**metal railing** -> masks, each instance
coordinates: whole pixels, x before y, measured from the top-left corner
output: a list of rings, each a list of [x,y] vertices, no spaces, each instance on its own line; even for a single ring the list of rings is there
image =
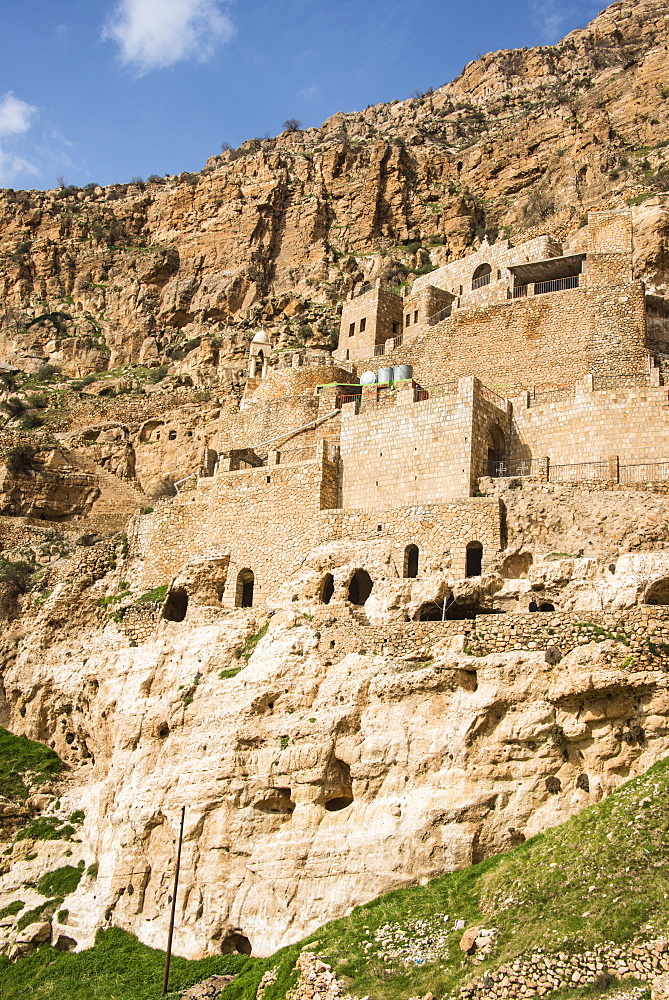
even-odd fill
[[[606,482],[609,478],[609,467],[608,462],[591,462],[549,466],[549,482],[577,482],[597,480]]]
[[[513,299],[517,299],[526,297],[530,294],[536,295],[576,288],[579,287],[580,274],[566,277],[516,286],[512,289],[512,295]]]
[[[529,400],[530,406],[541,405],[552,402],[566,401],[575,398],[576,384],[565,384],[549,389],[538,389],[534,388],[529,394]]]
[[[337,409],[341,409],[341,407],[347,403],[352,402],[361,398],[360,393],[356,393],[354,394],[342,394],[337,396],[335,403]]]
[[[380,345],[375,345],[374,350],[374,356],[376,357],[384,355],[385,351],[385,344],[378,344]]]
[[[489,284],[491,280],[491,271],[477,278],[472,280],[471,285],[471,289],[474,290]]]
[[[401,334],[393,339],[393,350],[402,345],[403,341],[403,334]]]
[[[619,483],[641,483],[660,482],[669,480],[669,462],[665,462],[645,463],[632,465],[620,466],[619,471]]]
[[[372,290],[372,284],[367,282],[362,285],[360,289],[355,292],[353,297],[357,297],[367,293]]]
[[[194,473],[174,483],[177,492],[180,492],[187,488],[194,488],[197,484],[198,480],[198,473]],[[187,487],[184,484],[188,483],[190,480],[191,486]]]
[[[435,314],[432,315],[427,318],[426,323],[428,326],[432,326],[451,316],[452,312],[452,306],[448,306]]]
[[[494,478],[507,478],[529,476],[538,476],[543,472],[545,465],[543,461],[539,459],[530,459],[511,462],[509,459],[492,462],[488,470],[488,475]]]
[[[507,400],[499,395],[493,390],[483,384],[481,387],[481,396],[488,401],[499,408],[507,409]]]
[[[579,286],[579,279],[580,275],[573,275],[567,277],[538,282],[534,283],[534,295],[575,288]]]

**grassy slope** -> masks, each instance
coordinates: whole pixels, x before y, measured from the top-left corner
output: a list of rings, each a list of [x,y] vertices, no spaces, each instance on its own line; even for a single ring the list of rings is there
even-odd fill
[[[627,942],[640,932],[649,936],[669,928],[669,758],[604,801],[518,848],[465,870],[433,880],[428,885],[395,891],[353,911],[351,915],[324,926],[315,935],[264,960],[234,956],[215,957],[198,962],[175,959],[171,987],[177,989],[213,973],[239,972],[238,977],[224,990],[224,1000],[252,1000],[264,970],[278,966],[279,978],[265,993],[265,1000],[278,1000],[295,980],[294,963],[302,949],[317,951],[348,984],[353,994],[388,1000],[433,992],[439,997],[461,983],[472,970],[471,960],[463,959],[458,944],[462,932],[451,929],[456,918],[499,930],[493,954],[475,970],[479,975],[514,956],[537,949],[579,952],[603,941]],[[118,929],[100,933],[96,949],[74,955],[43,948],[15,966],[0,958],[3,1000],[24,998],[27,984],[37,1000],[153,1000],[160,995],[162,953],[146,948]],[[409,967],[383,957],[374,932],[390,924],[390,936],[402,944],[395,931],[409,928],[411,938],[442,941],[436,960]]]
[[[13,734],[0,726],[0,795],[14,801],[24,800],[30,794],[28,785],[57,778],[61,770],[61,761],[53,750],[38,742]]]

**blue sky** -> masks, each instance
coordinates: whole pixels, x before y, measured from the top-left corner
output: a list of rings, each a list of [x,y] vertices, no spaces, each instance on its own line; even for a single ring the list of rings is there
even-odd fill
[[[199,170],[224,140],[234,146],[251,137],[277,134],[286,118],[299,118],[305,126],[318,125],[335,112],[360,110],[371,104],[408,97],[416,88],[438,87],[456,77],[468,61],[491,50],[551,43],[588,21],[606,5],[599,0],[367,0],[25,0],[2,0],[0,7],[0,187],[52,188],[61,176],[70,184],[123,182],[138,176]]]

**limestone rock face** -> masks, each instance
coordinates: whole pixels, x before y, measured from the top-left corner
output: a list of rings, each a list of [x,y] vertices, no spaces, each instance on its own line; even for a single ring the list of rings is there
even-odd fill
[[[618,644],[608,641],[578,648],[555,667],[546,663],[543,652],[514,651],[477,658],[453,651],[452,641],[437,642],[423,661],[351,652],[338,659],[304,616],[276,613],[248,661],[239,652],[263,620],[244,610],[217,619],[212,609],[200,608],[184,622],[162,621],[142,645],[131,644],[112,621],[102,632],[90,633],[84,657],[76,642],[42,632],[20,639],[16,661],[5,669],[5,690],[27,693],[8,704],[12,729],[50,738],[73,769],[60,806],[63,815],[82,808],[80,857],[99,866],[96,880],[85,879],[63,905],[69,912],[67,924],[54,930],[82,946],[91,945],[96,928],[112,921],[154,946],[163,946],[180,807],[186,805],[186,827],[176,935],[176,951],[191,957],[238,947],[264,955],[382,892],[471,863],[517,843],[595,801],[669,751],[667,681],[661,669],[628,673]],[[642,741],[625,741],[622,728],[641,711],[645,720]],[[18,873],[12,867],[0,880],[0,903],[11,900]]]
[[[669,72],[665,55],[669,31],[664,0],[621,0],[553,47],[490,53],[467,65],[458,79],[430,94],[349,114],[336,114],[320,127],[250,142],[210,159],[201,173],[83,191],[0,192],[0,247],[6,264],[0,281],[0,349],[6,360],[31,370],[48,360],[74,376],[129,362],[153,364],[179,359],[185,366],[234,363],[243,331],[263,323],[284,340],[327,347],[338,325],[334,304],[365,277],[383,277],[391,283],[412,271],[446,263],[486,237],[540,231],[565,237],[591,208],[625,207],[629,198],[652,196],[634,209],[636,270],[654,292],[664,294],[669,279],[667,250],[666,173],[662,152],[669,135]],[[570,250],[578,250],[579,234],[570,239]]]

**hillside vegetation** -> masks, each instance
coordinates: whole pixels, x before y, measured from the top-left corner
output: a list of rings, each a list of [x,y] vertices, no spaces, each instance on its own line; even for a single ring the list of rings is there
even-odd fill
[[[283,997],[296,980],[295,962],[302,951],[318,952],[354,995],[378,998],[412,997],[430,992],[441,998],[468,980],[530,951],[580,953],[608,940],[618,944],[655,937],[669,927],[669,762],[667,758],[597,805],[511,851],[428,883],[390,893],[321,928],[316,934],[264,960],[228,955],[192,962],[175,959],[171,987],[177,991],[210,974],[237,975],[223,992],[223,1000],[253,1000],[264,972],[277,968],[278,979],[265,990],[265,1000]],[[95,949],[78,954],[66,954],[45,946],[15,965],[0,957],[3,1000],[23,999],[27,981],[34,997],[57,1000],[152,1000],[159,996],[163,953],[145,947],[118,929],[100,932]],[[463,929],[454,927],[457,920],[496,931],[492,950],[482,963],[463,956],[459,946]],[[579,997],[593,994],[580,990]]]

